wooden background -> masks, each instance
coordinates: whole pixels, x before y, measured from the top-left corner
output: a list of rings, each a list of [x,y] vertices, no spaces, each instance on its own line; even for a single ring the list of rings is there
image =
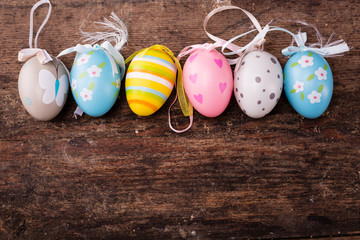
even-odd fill
[[[284,94],[274,110],[265,118],[254,120],[242,114],[233,97],[227,110],[219,117],[210,120],[195,112],[193,129],[181,135],[173,133],[167,125],[167,112],[170,100],[152,117],[139,117],[133,114],[127,104],[123,86],[118,100],[112,110],[101,118],[83,117],[77,120],[71,117],[76,105],[71,94],[63,111],[51,122],[37,122],[25,111],[19,99],[17,87],[18,74],[22,65],[17,60],[17,51],[28,46],[29,14],[35,0],[9,1],[1,0],[0,92],[0,239],[201,239],[316,238],[360,239],[360,152],[359,115],[360,92],[359,67],[360,1],[319,1],[241,0],[231,2],[252,12],[263,25],[273,20],[301,20],[315,24],[326,38],[335,31],[335,39],[345,39],[352,49],[342,57],[328,59],[334,75],[334,93],[330,106],[323,116],[314,120],[304,119],[293,110]],[[214,7],[214,1],[114,0],[52,0],[53,8],[52,17],[39,37],[39,46],[48,50],[53,55],[80,42],[79,27],[84,23],[84,30],[95,31],[93,22],[110,16],[111,10],[123,18],[129,28],[129,43],[121,53],[126,57],[135,51],[154,44],[165,44],[177,54],[187,45],[210,42],[202,29],[203,18]],[[240,11],[231,11],[214,16],[208,28],[213,33],[228,39],[251,28],[249,20]],[[269,33],[265,48],[277,57],[283,66],[288,58],[281,55],[281,49],[291,42],[290,35]],[[188,120],[183,117],[177,104],[172,113],[176,127],[186,126]],[[37,27],[47,12],[46,6],[35,12]],[[287,22],[275,23],[296,32],[301,26]],[[67,67],[71,67],[74,54],[62,58]],[[310,41],[316,41],[313,29],[301,28],[310,32]]]

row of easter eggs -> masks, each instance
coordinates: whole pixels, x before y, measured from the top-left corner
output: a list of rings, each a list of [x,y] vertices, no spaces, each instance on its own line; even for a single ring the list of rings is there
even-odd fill
[[[284,82],[282,68],[276,57],[264,51],[253,51],[244,56],[233,74],[226,58],[216,50],[199,49],[192,53],[185,63],[182,77],[186,94],[190,102],[198,112],[208,117],[215,117],[219,115],[227,108],[233,92],[242,111],[249,116],[255,118],[261,118],[270,112],[275,106],[281,95],[283,88],[290,103],[298,113],[307,118],[317,118],[325,111],[331,100],[333,85],[332,74],[328,64],[324,58],[313,52],[300,52],[293,55],[286,64],[284,71]],[[21,100],[27,111],[35,118],[39,120],[51,120],[62,110],[67,97],[70,83],[70,89],[77,104],[86,114],[96,117],[104,115],[111,109],[119,95],[120,85],[122,80],[119,67],[105,49],[99,48],[94,48],[85,53],[77,54],[71,70],[69,82],[66,66],[57,59],[42,65],[38,60],[36,56],[27,61],[22,68],[19,77],[19,92]],[[162,107],[170,95],[176,82],[177,68],[172,57],[165,51],[150,47],[137,54],[130,64],[127,70],[125,84],[126,97],[130,107],[135,114],[142,116],[147,116],[152,114]]]

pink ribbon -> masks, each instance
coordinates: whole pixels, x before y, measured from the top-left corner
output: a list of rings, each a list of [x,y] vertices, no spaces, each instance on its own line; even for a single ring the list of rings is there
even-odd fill
[[[223,40],[218,38],[216,42],[214,43],[212,43],[198,44],[185,47],[179,54],[177,58],[178,58],[179,61],[181,58],[194,52],[197,50],[202,49],[209,51],[209,52],[219,47],[222,47],[228,41]],[[225,47],[232,51],[236,51],[241,48],[239,47],[234,44],[229,44]],[[227,59],[227,60],[231,66],[232,65],[236,63],[237,59]]]

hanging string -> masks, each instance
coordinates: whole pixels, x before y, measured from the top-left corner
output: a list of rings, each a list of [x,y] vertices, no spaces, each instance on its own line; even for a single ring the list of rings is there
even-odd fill
[[[51,14],[52,6],[49,0],[43,0],[39,1],[32,7],[30,15],[30,23],[29,42],[29,47],[32,48],[33,32],[33,16],[35,11],[40,5],[45,4],[49,4],[49,9],[46,17],[43,22],[39,28],[35,37],[34,44],[34,48],[37,48],[37,42],[39,35],[43,28],[45,26],[49,19]]]
[[[225,56],[229,56],[236,55],[240,57],[228,62],[232,65],[236,64],[235,70],[236,72],[239,67],[243,57],[248,53],[252,51],[258,50],[262,50],[265,42],[266,42],[265,37],[269,30],[269,26],[267,24],[263,29],[257,19],[248,11],[239,7],[233,6],[225,6],[212,10],[204,20],[204,29],[206,33],[212,40],[217,41],[219,40],[219,38],[211,34],[206,30],[206,26],[208,21],[211,17],[217,13],[228,10],[240,10],[247,15],[247,16],[251,21],[256,28],[245,33],[239,35],[233,38],[226,42],[222,46],[222,52]],[[255,31],[259,32],[252,41],[243,47],[239,47],[233,44],[232,42],[242,37]],[[236,46],[237,49],[230,52],[225,52],[225,48],[234,48],[229,46]]]
[[[30,14],[30,20],[29,41],[29,48],[23,49],[19,51],[18,55],[18,59],[21,63],[22,62],[26,61],[35,56],[37,56],[37,57],[41,64],[45,64],[48,62],[53,60],[51,56],[47,53],[47,51],[43,49],[39,49],[37,45],[38,38],[40,33],[48,21],[50,17],[52,8],[52,6],[49,0],[39,0],[32,8]],[[34,13],[37,8],[43,4],[47,4],[49,5],[49,9],[46,17],[39,28],[36,34],[34,42],[34,49],[33,46],[33,41],[34,17]]]
[[[206,17],[203,24],[205,33],[209,36],[208,37],[216,42],[221,41],[222,39],[211,34],[206,30],[207,24],[211,17],[218,13],[219,13],[226,10],[240,10],[244,12],[250,19],[256,28],[260,33],[262,29],[259,23],[255,17],[249,12],[239,7],[233,6],[222,6],[211,11]]]
[[[190,120],[189,124],[185,129],[179,130],[175,129],[172,125],[171,120],[171,109],[172,107],[176,102],[178,98],[179,92],[178,93],[179,86],[178,88],[175,84],[176,92],[175,98],[174,100],[170,106],[168,110],[168,121],[170,129],[177,133],[183,133],[187,131],[192,127],[193,121],[193,113],[190,114],[192,115],[188,115]],[[185,98],[188,103],[187,103],[193,112],[193,108],[191,104],[188,100],[189,99]],[[185,91],[180,91],[180,93],[183,97],[184,94],[186,98],[186,96]],[[181,87],[183,88],[184,90],[182,80],[180,85],[179,83],[180,88]],[[184,116],[186,116],[185,113]],[[179,101],[180,103],[180,100]]]

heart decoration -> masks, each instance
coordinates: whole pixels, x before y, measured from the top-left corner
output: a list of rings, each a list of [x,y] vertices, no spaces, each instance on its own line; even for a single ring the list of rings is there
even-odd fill
[[[223,65],[223,61],[220,59],[214,59],[215,63],[217,64],[220,69],[221,69]]]
[[[197,94],[199,95],[194,95],[195,100],[201,104],[202,104],[203,100],[203,98],[201,94]]]
[[[221,93],[224,93],[225,90],[227,85],[226,82],[223,82],[219,83],[219,86]]]
[[[189,77],[190,81],[195,84],[197,80],[198,75],[196,73],[194,74],[190,74]]]

